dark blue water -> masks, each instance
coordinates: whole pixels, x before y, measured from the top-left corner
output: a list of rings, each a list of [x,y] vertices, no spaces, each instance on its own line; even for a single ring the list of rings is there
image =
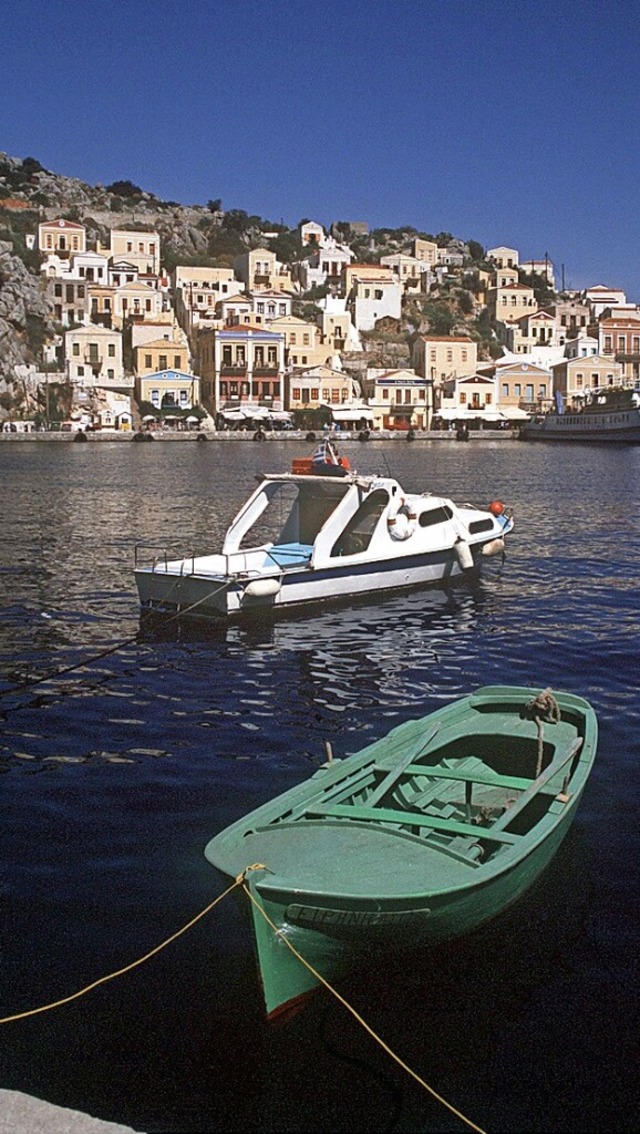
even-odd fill
[[[492,561],[479,586],[425,592],[260,626],[159,634],[140,628],[132,571],[136,540],[180,538],[185,549],[213,550],[259,470],[278,471],[300,454],[291,442],[129,445],[0,444],[2,507],[0,658],[1,919],[0,1017],[60,999],[145,954],[203,909],[222,888],[202,855],[208,838],[245,811],[307,777],[325,758],[326,740],[340,757],[447,701],[493,681],[569,690],[591,699],[601,724],[598,758],[571,834],[546,875],[520,904],[472,939],[416,956],[377,958],[339,987],[366,1021],[405,1062],[474,1123],[493,1134],[532,1131],[629,1131],[637,1129],[638,936],[640,448],[525,445],[504,441],[459,445],[440,442],[343,446],[361,472],[392,471],[407,488],[429,489],[483,505],[498,497],[514,508],[517,524],[504,565]],[[144,965],[64,1007],[1,1027],[0,1084],[148,1132],[267,1131],[462,1131],[466,1127],[414,1083],[328,994],[321,993],[287,1026],[267,1028],[241,903],[228,898],[184,936]]]

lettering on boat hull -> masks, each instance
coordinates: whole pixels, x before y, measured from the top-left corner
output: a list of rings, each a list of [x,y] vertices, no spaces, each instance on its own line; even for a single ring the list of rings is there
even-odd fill
[[[355,926],[369,928],[385,928],[397,924],[405,926],[412,921],[419,925],[432,911],[428,908],[405,911],[359,911],[312,907],[298,904],[290,904],[285,911],[286,920],[294,924],[318,928],[346,926]]]

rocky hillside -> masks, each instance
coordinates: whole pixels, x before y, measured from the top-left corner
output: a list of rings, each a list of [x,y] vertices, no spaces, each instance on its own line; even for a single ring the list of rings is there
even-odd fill
[[[297,231],[236,209],[224,211],[220,200],[191,206],[161,199],[128,181],[92,186],[77,179],[49,172],[34,158],[19,159],[0,152],[0,407],[10,399],[16,365],[38,363],[43,342],[55,334],[51,310],[44,296],[38,251],[28,247],[27,235],[36,233],[39,221],[61,217],[86,225],[89,247],[97,240],[107,244],[109,228],[121,227],[157,230],[161,236],[163,265],[170,271],[176,263],[231,265],[235,256],[250,248],[268,243],[282,262],[291,262],[302,254]],[[465,247],[467,268],[458,270],[458,278],[444,282],[428,299],[409,301],[399,325],[387,326],[368,336],[367,355],[380,365],[403,365],[408,361],[410,336],[430,329],[440,334],[467,331],[480,341],[482,354],[490,350],[491,331],[481,322],[474,298],[474,270],[483,261],[483,249],[472,241]],[[446,245],[452,235],[444,232],[434,237],[407,229],[381,229],[349,241],[357,259],[375,262],[386,253],[409,249],[413,236],[421,235]],[[303,297],[312,304],[314,296]]]

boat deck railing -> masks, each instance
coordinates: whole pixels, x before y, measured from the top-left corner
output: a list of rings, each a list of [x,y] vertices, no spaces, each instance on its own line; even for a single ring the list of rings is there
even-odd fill
[[[281,570],[307,564],[311,558],[312,547],[300,544],[291,544],[278,547],[268,544],[245,551],[241,550],[225,553],[220,552],[213,555],[202,555],[192,551],[186,555],[163,544],[139,543],[134,547],[134,569],[149,569],[153,573],[169,574],[184,577],[198,574],[211,575],[221,578],[229,578],[236,575],[259,577],[271,563],[274,569]]]

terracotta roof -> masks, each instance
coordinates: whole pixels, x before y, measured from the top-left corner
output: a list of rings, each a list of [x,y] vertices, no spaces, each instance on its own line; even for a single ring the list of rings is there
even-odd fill
[[[438,336],[426,334],[419,337],[426,342],[432,342],[453,343],[457,342],[472,343],[473,341],[469,336]]]

